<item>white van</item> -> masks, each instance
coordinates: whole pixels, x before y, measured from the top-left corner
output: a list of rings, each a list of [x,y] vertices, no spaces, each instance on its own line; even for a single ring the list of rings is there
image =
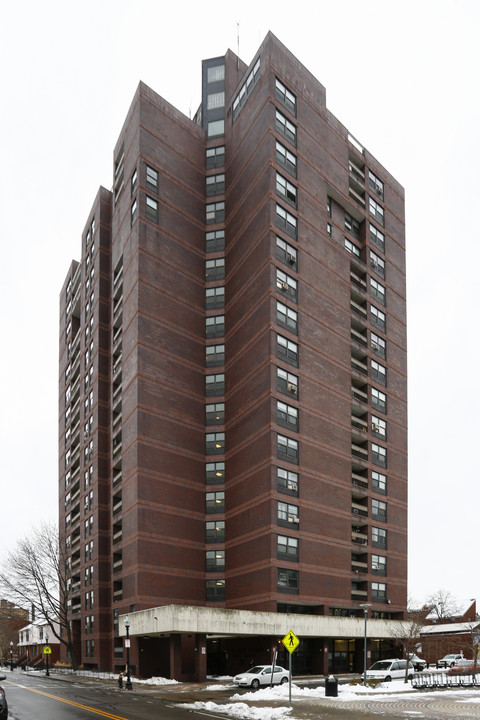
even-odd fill
[[[367,670],[366,675],[367,680],[372,679],[377,679],[385,682],[389,682],[394,679],[405,679],[407,660],[395,658],[377,661]],[[413,666],[409,662],[408,673],[408,679],[411,680],[413,678],[414,670]]]

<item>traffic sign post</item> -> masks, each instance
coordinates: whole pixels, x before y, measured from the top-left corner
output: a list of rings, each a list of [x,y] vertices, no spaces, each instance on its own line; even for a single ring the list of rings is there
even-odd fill
[[[291,629],[285,636],[282,640],[283,644],[289,653],[289,704],[291,707],[291,693],[292,671],[292,654],[297,648],[300,642],[299,638],[295,634]]]
[[[47,645],[43,648],[43,653],[45,656],[46,671],[46,675],[48,678],[50,674],[49,671],[49,655],[51,655],[51,648]]]

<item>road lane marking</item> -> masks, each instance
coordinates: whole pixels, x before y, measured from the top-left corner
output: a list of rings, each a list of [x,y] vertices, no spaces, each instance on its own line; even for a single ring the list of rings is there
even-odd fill
[[[15,685],[32,692],[48,697],[70,705],[104,717],[109,718],[112,720],[131,720],[126,718],[84,705],[49,693],[9,681],[9,684]]]

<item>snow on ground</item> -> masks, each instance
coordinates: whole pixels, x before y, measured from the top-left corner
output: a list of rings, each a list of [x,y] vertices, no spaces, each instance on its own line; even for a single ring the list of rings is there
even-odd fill
[[[161,677],[154,677],[146,679],[138,679],[132,677],[132,682],[140,684],[160,686],[166,685],[179,684],[179,681],[173,679],[169,679]]]
[[[236,693],[230,698],[231,702],[227,704],[219,704],[212,702],[198,702],[186,705],[187,708],[216,712],[245,720],[296,720],[292,712],[293,708],[287,706],[289,693],[288,683],[280,686],[264,688],[240,694]],[[410,683],[404,683],[400,681],[393,681],[389,683],[382,683],[374,688],[362,685],[338,684],[338,698],[328,698],[332,703],[359,700],[368,695],[368,701],[395,701],[400,694],[404,700],[418,701],[421,697],[444,696],[445,691],[414,691]],[[325,690],[323,686],[315,688],[300,687],[292,682],[291,694],[292,702],[317,698],[325,698]],[[452,689],[448,691],[449,698],[460,704],[467,703],[474,703],[480,705],[480,689]],[[250,706],[246,703],[258,701],[285,702],[285,706],[279,707],[260,707]],[[208,689],[230,689],[232,685],[210,685]],[[424,713],[414,710],[410,711],[406,710],[404,714],[413,717]]]
[[[250,720],[281,720],[288,717],[292,711],[292,707],[251,707],[244,703],[217,704],[213,702],[194,702],[196,703],[182,705],[184,708],[222,713],[237,718],[247,718]]]

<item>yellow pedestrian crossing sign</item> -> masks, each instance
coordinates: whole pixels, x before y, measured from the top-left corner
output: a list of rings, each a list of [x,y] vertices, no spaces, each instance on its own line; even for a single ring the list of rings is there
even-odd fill
[[[50,647],[49,646],[45,646],[43,650],[43,653],[46,654],[51,654],[52,652]]]
[[[295,651],[298,646],[300,641],[298,637],[294,633],[291,629],[282,640],[282,642],[285,647],[291,655]]]

